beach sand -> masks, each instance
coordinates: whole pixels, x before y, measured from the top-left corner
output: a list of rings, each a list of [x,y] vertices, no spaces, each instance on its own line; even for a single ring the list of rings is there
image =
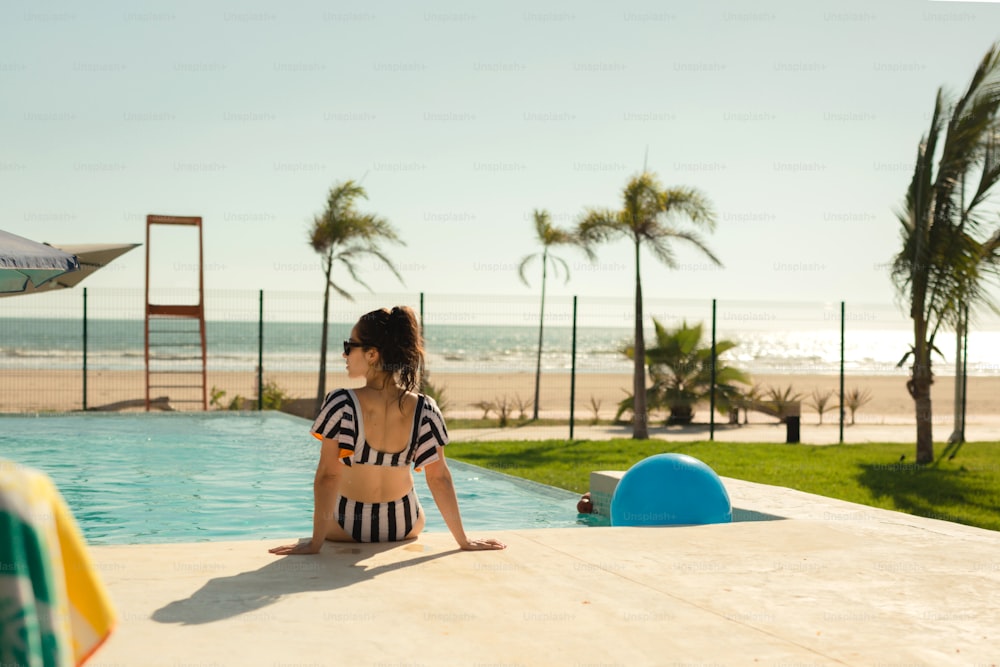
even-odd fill
[[[473,374],[432,372],[430,382],[443,391],[446,417],[481,417],[484,411],[477,404],[484,401],[508,401],[514,419],[523,411],[530,418],[535,379],[533,373]],[[83,409],[83,380],[81,371],[25,370],[0,370],[0,412],[70,411]],[[914,405],[905,388],[906,375],[845,377],[845,391],[855,388],[871,392],[872,400],[857,411],[856,422],[872,424],[914,423]],[[143,371],[89,371],[87,378],[87,408],[105,410],[143,410],[146,402]],[[583,424],[594,417],[594,404],[601,419],[613,418],[619,402],[631,391],[631,374],[577,374],[575,386],[575,418]],[[818,413],[808,405],[812,391],[835,392],[824,415],[824,423],[836,422],[840,378],[833,375],[788,375],[754,376],[753,381],[765,388],[792,389],[803,396],[802,424],[818,422]],[[1000,377],[970,377],[968,381],[967,423],[1000,419]],[[301,372],[265,372],[264,384],[273,383],[294,400],[296,414],[311,416],[318,383],[318,374]],[[569,417],[571,381],[569,373],[542,373],[539,417],[564,418]],[[208,387],[224,392],[209,409],[227,408],[237,395],[255,402],[257,379],[255,372],[208,372]],[[150,392],[156,408],[169,407],[179,410],[201,410],[200,390],[177,388],[156,388]],[[954,411],[954,378],[940,376],[932,387],[934,423],[950,422]],[[327,375],[326,390],[360,384],[351,380],[340,369]],[[776,419],[760,413],[750,412],[749,423],[772,423]],[[697,409],[695,421],[708,422],[707,406]],[[198,377],[175,381],[189,384]]]

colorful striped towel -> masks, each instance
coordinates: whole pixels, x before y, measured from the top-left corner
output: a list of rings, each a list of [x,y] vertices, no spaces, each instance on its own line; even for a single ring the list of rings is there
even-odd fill
[[[33,667],[82,665],[108,637],[115,623],[114,611],[104,588],[89,558],[84,540],[70,511],[50,478],[42,472],[0,459],[0,665],[12,664]]]

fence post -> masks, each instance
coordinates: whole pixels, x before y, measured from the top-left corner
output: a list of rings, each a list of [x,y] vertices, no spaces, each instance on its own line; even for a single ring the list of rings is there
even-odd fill
[[[424,322],[424,292],[419,292],[419,332],[421,344],[424,348],[426,353],[426,344]],[[426,359],[422,356],[421,366],[419,370],[419,391],[424,392],[427,386],[427,378],[429,374],[426,368]]]
[[[88,378],[88,332],[87,301],[88,295],[86,287],[83,287],[83,294],[82,338],[82,408],[85,412],[88,408],[87,393],[88,395],[88,386],[87,382]]]
[[[710,441],[714,441],[716,392],[716,366],[717,362],[716,329],[716,299],[712,298],[712,330],[710,380],[710,428],[709,433],[710,437]]]
[[[574,294],[573,301],[572,332],[571,355],[571,373],[570,396],[569,436],[569,440],[573,440],[574,436],[575,408],[575,391],[576,369],[577,318],[577,296]]]
[[[966,415],[967,409],[967,391],[968,385],[967,358],[969,331],[969,308],[967,303],[964,308],[963,321],[963,341],[962,364],[961,416],[961,420],[960,443],[965,443],[965,438]]]
[[[844,378],[845,368],[845,302],[841,301],[840,334],[840,358],[839,381],[840,398],[839,405],[839,443],[844,444],[845,398],[845,376]]]
[[[259,307],[258,330],[258,355],[257,376],[258,394],[257,407],[258,411],[262,411],[263,407],[263,396],[264,390],[262,376],[263,378],[263,335],[264,323],[263,316],[264,294],[263,289],[259,289]]]

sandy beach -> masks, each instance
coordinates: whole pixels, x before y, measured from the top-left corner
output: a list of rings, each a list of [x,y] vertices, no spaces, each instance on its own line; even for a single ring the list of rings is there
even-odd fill
[[[480,417],[484,413],[478,403],[507,400],[515,419],[523,411],[530,417],[534,388],[534,373],[487,374],[441,373],[431,373],[430,382],[442,390],[447,417]],[[83,409],[83,380],[81,371],[25,370],[0,370],[0,412],[70,411]],[[914,423],[914,405],[905,388],[905,375],[849,377],[845,378],[845,390],[856,388],[869,391],[873,399],[857,411],[857,423],[878,424]],[[105,410],[144,410],[144,374],[140,371],[89,371],[87,378],[87,408]],[[580,423],[592,419],[596,410],[602,420],[613,417],[619,401],[631,392],[631,374],[577,374],[575,385],[575,416]],[[754,383],[783,390],[790,386],[803,397],[802,424],[819,422],[818,413],[809,404],[812,391],[835,392],[824,415],[824,423],[836,422],[839,378],[832,375],[790,375],[754,376]],[[968,380],[967,421],[971,423],[1000,419],[1000,377],[973,377]],[[237,396],[254,401],[257,379],[254,372],[208,372],[208,387],[216,390],[217,397],[210,409],[226,409]],[[570,411],[571,375],[555,372],[542,375],[540,390],[540,417],[567,418]],[[265,384],[273,383],[298,403],[304,413],[311,414],[310,400],[317,392],[316,373],[278,372],[264,374]],[[156,388],[150,393],[157,406],[183,410],[200,410],[200,391],[182,388]],[[953,377],[938,377],[932,394],[935,423],[950,421],[954,411]],[[342,386],[358,386],[339,371],[328,375],[327,390]],[[767,423],[776,421],[765,414],[750,412],[749,423]],[[695,421],[708,422],[707,406],[698,409]]]

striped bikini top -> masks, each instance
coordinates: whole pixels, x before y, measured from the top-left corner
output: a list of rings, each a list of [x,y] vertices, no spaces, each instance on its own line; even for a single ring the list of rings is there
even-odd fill
[[[425,465],[441,459],[436,448],[447,445],[448,437],[443,416],[433,398],[419,393],[408,447],[397,453],[388,453],[374,449],[366,442],[358,398],[352,389],[338,389],[328,394],[311,430],[314,436],[319,439],[328,438],[338,440],[339,458],[345,465],[360,464],[393,467],[403,467],[412,463],[418,471]]]

